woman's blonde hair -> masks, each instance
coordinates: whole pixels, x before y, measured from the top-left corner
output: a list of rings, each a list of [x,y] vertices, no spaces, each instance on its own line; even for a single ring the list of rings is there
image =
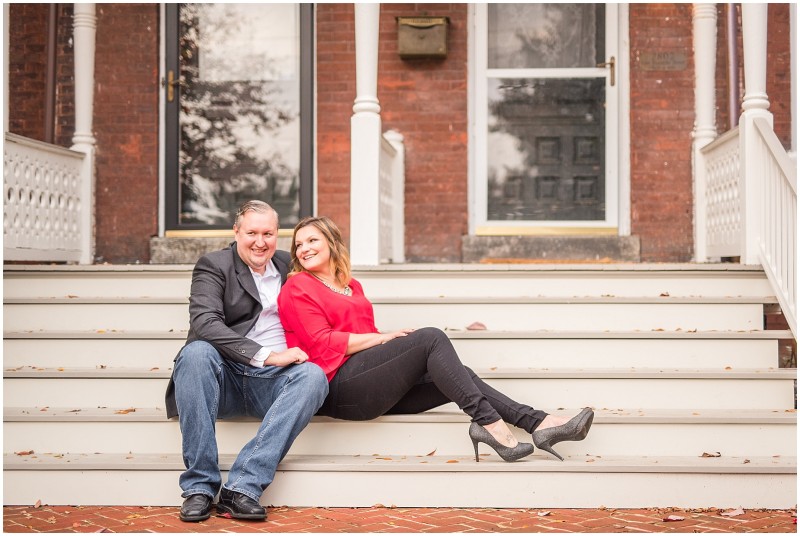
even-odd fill
[[[338,227],[330,218],[323,216],[319,217],[305,217],[294,227],[290,252],[291,258],[289,277],[306,271],[298,261],[296,255],[296,237],[298,230],[311,225],[321,232],[330,247],[330,271],[338,282],[343,286],[348,285],[351,280],[351,270],[349,253]]]

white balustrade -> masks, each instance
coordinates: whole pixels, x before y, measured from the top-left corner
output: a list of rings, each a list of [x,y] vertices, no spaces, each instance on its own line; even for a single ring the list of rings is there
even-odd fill
[[[77,261],[81,259],[83,234],[89,232],[81,223],[82,210],[85,206],[82,197],[82,169],[85,156],[83,153],[6,133],[4,143],[4,260],[44,261]]]
[[[759,178],[762,184],[760,215],[761,219],[758,226],[758,249],[761,263],[772,285],[791,330],[796,334],[797,306],[796,298],[797,218],[796,169],[767,120],[758,118],[753,121],[757,135],[753,139],[752,156],[760,166]]]
[[[731,257],[740,255],[742,235],[741,217],[739,138],[739,130],[734,128],[700,150],[705,164],[705,221],[706,257]]]
[[[403,136],[396,132],[390,131],[382,135],[381,144],[379,182],[379,253],[381,262],[405,263],[404,250],[404,156]]]

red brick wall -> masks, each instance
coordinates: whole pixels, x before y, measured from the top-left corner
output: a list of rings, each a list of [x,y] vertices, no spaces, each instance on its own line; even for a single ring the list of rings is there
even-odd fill
[[[75,108],[73,37],[73,23],[74,3],[57,4],[58,8],[57,60],[56,69],[56,86],[55,135],[55,144],[68,147],[72,145],[72,138],[74,134]]]
[[[381,8],[378,93],[384,130],[396,130],[404,136],[406,149],[405,226],[407,259],[412,262],[458,262],[461,258],[461,237],[468,232],[467,183],[467,4],[383,4]],[[319,4],[317,8],[318,76],[318,111],[319,213],[331,216],[342,226],[344,234],[349,237],[349,132],[355,88],[353,5],[349,4]],[[403,61],[397,54],[397,16],[449,16],[448,54],[446,59]]]
[[[693,252],[693,207],[691,161],[691,134],[694,122],[694,70],[692,54],[692,4],[630,4],[631,79],[631,232],[641,238],[641,257],[644,262],[682,262],[691,260]],[[642,51],[686,54],[686,68],[680,71],[658,71],[644,70],[640,62],[640,55]]]
[[[159,85],[159,4],[97,4],[96,65],[94,127],[97,144],[96,175],[96,255],[99,262],[124,263],[149,261],[149,238],[157,234],[158,210],[158,136],[159,114],[158,99]]]
[[[786,3],[782,4],[770,3],[768,8],[767,77],[766,91],[770,102],[769,111],[773,113],[774,119],[774,130],[786,149],[791,148],[791,51],[790,28],[790,4]]]
[[[11,4],[9,10],[9,125],[10,132],[38,140],[43,141],[45,134],[45,100],[49,4]]]

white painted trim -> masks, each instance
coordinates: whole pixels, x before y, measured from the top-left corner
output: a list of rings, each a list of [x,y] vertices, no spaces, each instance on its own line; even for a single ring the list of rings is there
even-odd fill
[[[630,49],[629,4],[619,4],[618,19],[618,34],[619,44],[618,48],[617,81],[619,86],[618,127],[618,211],[618,236],[631,236],[631,158],[630,143],[631,139],[630,122]]]
[[[630,235],[630,154],[629,141],[629,101],[622,107],[622,97],[629,98],[630,88],[629,77],[620,75],[627,72],[629,64],[628,5],[606,4],[606,58],[617,58],[615,87],[609,84],[608,70],[603,68],[545,69],[488,69],[487,30],[488,9],[485,3],[474,5],[470,12],[468,64],[470,69],[468,73],[470,90],[469,113],[470,166],[468,175],[469,185],[469,232],[474,235],[479,228],[498,227],[555,227],[616,228],[619,235]],[[483,172],[487,167],[487,154],[484,127],[488,122],[486,79],[506,77],[557,78],[595,78],[606,75],[606,140],[617,140],[606,144],[606,218],[602,221],[489,221],[487,211],[488,186]],[[619,231],[619,224],[624,221],[625,228]],[[626,211],[624,217],[620,214],[622,207]],[[619,198],[625,196],[624,202]]]
[[[161,3],[159,6],[159,30],[160,34],[159,45],[159,69],[158,82],[159,94],[158,99],[159,103],[158,108],[159,112],[158,129],[158,199],[157,203],[158,207],[158,237],[165,237],[165,200],[166,178],[165,174],[166,140],[166,108],[165,91],[163,91],[162,82],[166,76],[166,45],[165,4]]]

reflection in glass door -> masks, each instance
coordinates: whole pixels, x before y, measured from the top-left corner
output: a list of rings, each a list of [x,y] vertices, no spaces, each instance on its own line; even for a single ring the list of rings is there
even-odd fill
[[[476,211],[478,227],[491,235],[491,227],[608,227],[616,225],[616,160],[607,143],[616,132],[609,123],[611,92],[615,95],[613,62],[607,39],[607,10],[614,7],[601,4],[529,4],[489,4],[478,9],[478,20],[485,21],[485,33],[479,32],[477,57],[479,77],[476,83],[477,128]]]
[[[167,230],[230,229],[237,206],[247,199],[261,199],[271,204],[280,213],[282,226],[292,226],[303,213],[310,213],[311,206],[301,207],[300,189],[311,185],[302,183],[301,174],[310,175],[310,152],[302,142],[304,125],[310,125],[310,108],[304,107],[303,92],[310,94],[310,88],[301,87],[304,81],[301,72],[301,7],[297,4],[181,4],[167,6],[167,27],[173,31],[167,45],[167,175],[166,214]]]

